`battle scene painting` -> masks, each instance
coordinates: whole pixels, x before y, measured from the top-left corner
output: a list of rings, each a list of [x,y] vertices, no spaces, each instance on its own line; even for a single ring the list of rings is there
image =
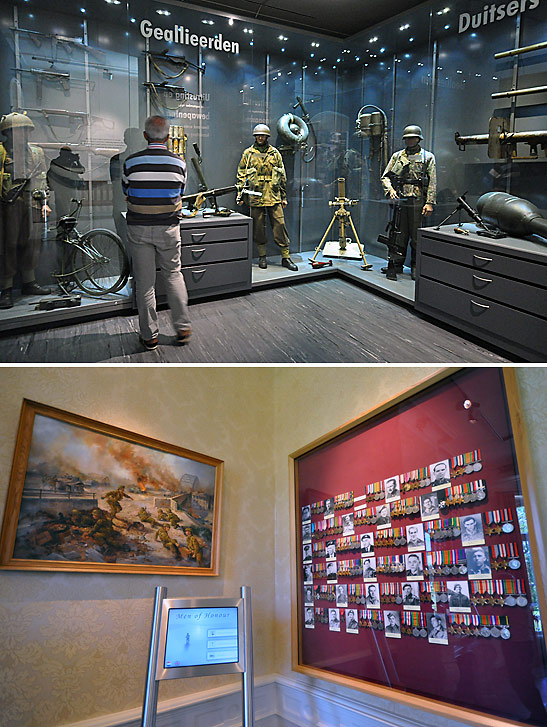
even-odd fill
[[[173,568],[194,574],[213,574],[218,524],[221,461],[193,453],[167,445],[132,434],[131,440],[120,437],[117,430],[112,434],[35,412],[20,496],[19,513],[12,546],[11,561],[33,561],[70,570],[70,565],[93,564],[92,570],[116,570],[148,572]],[[5,561],[5,542],[2,549]]]

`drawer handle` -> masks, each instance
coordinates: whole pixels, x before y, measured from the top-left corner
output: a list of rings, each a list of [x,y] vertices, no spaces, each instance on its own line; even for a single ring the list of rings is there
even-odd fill
[[[473,257],[479,260],[481,260],[487,262],[492,262],[492,259],[491,259],[484,257],[479,256],[475,254],[473,254]]]
[[[206,248],[192,248],[191,251],[192,254],[201,254],[206,251]]]
[[[206,233],[204,232],[202,233],[191,233],[192,240],[196,242],[200,242],[206,235]]]
[[[491,307],[489,305],[481,304],[471,299],[471,303],[481,308],[488,309]]]
[[[477,275],[473,274],[473,278],[482,282],[488,283],[492,283],[493,281],[493,280],[480,277],[481,276],[475,276]]]
[[[197,270],[191,269],[192,275],[201,275],[205,273],[207,269]]]

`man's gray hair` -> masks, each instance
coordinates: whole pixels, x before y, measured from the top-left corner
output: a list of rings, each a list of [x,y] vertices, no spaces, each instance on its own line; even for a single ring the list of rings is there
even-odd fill
[[[170,125],[169,120],[164,117],[158,115],[154,115],[146,118],[144,125],[144,130],[150,141],[163,141],[168,137]]]

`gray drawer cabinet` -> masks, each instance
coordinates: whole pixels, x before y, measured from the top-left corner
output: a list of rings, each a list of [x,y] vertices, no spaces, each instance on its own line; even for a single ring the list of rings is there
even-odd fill
[[[181,220],[181,251],[182,269],[188,292],[189,298],[194,300],[202,297],[227,293],[251,291],[252,259],[252,219],[238,213],[233,213],[228,217],[204,217],[200,216]]]
[[[456,234],[450,224],[439,229],[424,228],[419,231],[415,301],[415,309],[450,324],[456,329],[472,334],[528,361],[547,362],[547,245],[508,237],[497,240],[482,237],[474,233],[474,225],[465,225],[470,231],[469,235]]]

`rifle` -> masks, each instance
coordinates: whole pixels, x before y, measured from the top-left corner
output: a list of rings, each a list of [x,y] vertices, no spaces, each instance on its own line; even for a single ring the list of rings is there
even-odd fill
[[[262,193],[248,190],[245,185],[233,185],[227,187],[201,190],[192,194],[182,196],[180,201],[188,203],[188,209],[192,210],[191,214],[182,216],[187,217],[194,217],[207,199],[209,199],[213,202],[214,212],[210,213],[204,213],[204,216],[211,215],[218,215],[227,216],[231,214],[233,210],[218,207],[217,197],[235,192],[237,192],[236,202],[239,204],[244,193],[254,196],[262,196]]]
[[[36,76],[36,85],[37,83],[36,98],[37,102],[41,105],[42,101],[42,96],[43,80],[52,81],[58,81],[61,85],[66,95],[70,88],[70,74],[68,73],[54,71],[48,70],[15,68],[14,70],[21,72],[30,73]]]
[[[393,211],[391,219],[388,222],[386,229],[387,234],[380,234],[377,239],[381,243],[387,246],[389,254],[395,259],[396,255],[400,254],[397,250],[396,246],[397,238],[400,232],[401,220],[401,200],[394,199],[390,205]]]

